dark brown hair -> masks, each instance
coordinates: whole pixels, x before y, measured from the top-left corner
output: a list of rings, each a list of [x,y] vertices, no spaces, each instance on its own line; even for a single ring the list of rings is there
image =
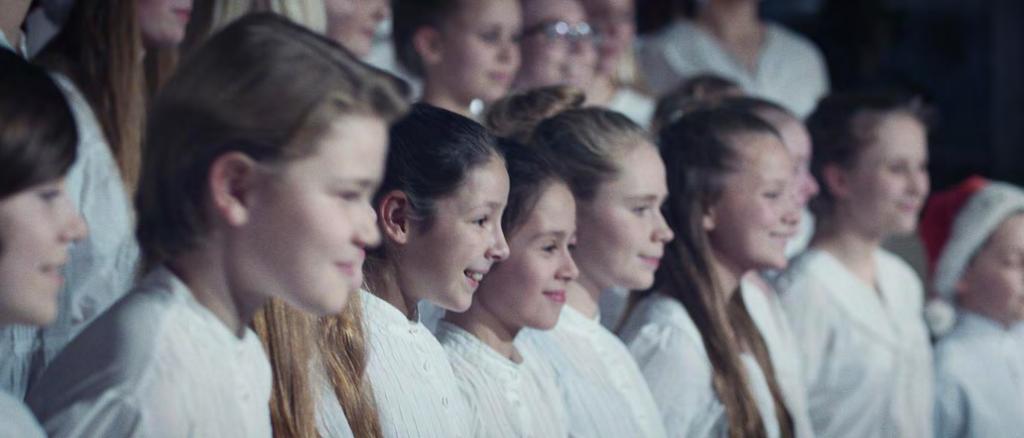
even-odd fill
[[[454,15],[462,5],[460,0],[391,0],[392,10],[392,39],[394,46],[395,56],[401,66],[415,75],[422,77],[425,73],[422,60],[414,45],[413,39],[417,31],[424,27],[441,28],[445,21]]]

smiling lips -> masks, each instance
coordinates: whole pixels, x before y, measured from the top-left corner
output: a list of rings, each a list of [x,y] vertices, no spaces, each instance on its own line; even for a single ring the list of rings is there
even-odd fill
[[[657,269],[660,264],[661,256],[640,256],[642,263],[646,266],[653,269]]]
[[[557,290],[553,291],[547,291],[543,292],[543,295],[550,300],[556,303],[563,304],[566,302],[566,294],[565,290]]]

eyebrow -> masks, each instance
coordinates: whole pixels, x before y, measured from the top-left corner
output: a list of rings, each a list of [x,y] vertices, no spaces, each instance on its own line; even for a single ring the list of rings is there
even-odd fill
[[[366,178],[355,178],[351,179],[341,178],[336,178],[332,181],[332,185],[354,185],[360,188],[364,188],[369,189],[376,187],[380,183],[380,179]]]
[[[628,201],[657,202],[661,197],[660,195],[652,194],[648,194],[646,195],[642,195],[630,196],[626,197],[627,202]]]

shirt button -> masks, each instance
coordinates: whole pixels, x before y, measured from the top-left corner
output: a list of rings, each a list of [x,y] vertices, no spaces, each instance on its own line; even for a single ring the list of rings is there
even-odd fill
[[[422,367],[423,371],[428,372],[430,368],[428,363],[427,362],[423,362]]]
[[[449,404],[449,401],[447,397],[445,396],[443,396],[441,400],[442,404],[445,408],[447,408]]]

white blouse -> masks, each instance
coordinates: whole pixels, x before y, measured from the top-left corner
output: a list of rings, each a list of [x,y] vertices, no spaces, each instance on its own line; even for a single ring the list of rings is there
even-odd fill
[[[728,423],[725,410],[713,388],[712,383],[714,369],[705,350],[701,333],[679,301],[660,293],[656,293],[639,302],[623,329],[622,335],[639,365],[651,389],[670,437],[723,437],[728,435]],[[743,353],[741,357],[751,386],[749,390],[757,403],[768,437],[774,438],[780,435],[773,399],[765,375],[752,355]]]
[[[317,430],[322,438],[354,438],[354,434],[349,424],[348,419],[340,402],[319,361],[314,361],[311,365],[311,379],[310,384],[317,388],[316,414]]]
[[[471,334],[459,327],[442,320],[437,328],[437,336],[447,353],[461,390],[472,410],[473,436],[493,438],[506,437],[541,437],[564,438],[568,436],[568,420],[563,399],[556,380],[554,369],[546,362],[538,359],[535,352],[526,348],[518,348],[524,362],[517,364],[503,356]]]
[[[0,391],[0,437],[9,438],[43,438],[46,436],[36,419],[33,415],[21,401],[11,396],[5,392]]]
[[[657,406],[637,365],[623,343],[613,334],[602,326],[597,318],[588,318],[569,306],[564,306],[556,327],[548,332],[525,328],[516,339],[516,344],[535,351],[538,357],[543,357],[556,371],[568,409],[570,437],[666,437],[665,429],[657,413]]]
[[[30,384],[30,378],[39,374],[86,325],[128,291],[133,284],[139,253],[134,234],[134,213],[117,166],[97,119],[82,95],[66,77],[54,73],[54,78],[68,100],[78,131],[77,159],[70,168],[66,180],[66,190],[90,229],[87,236],[71,245],[63,273],[65,280],[58,294],[58,312],[56,320],[44,328],[13,326],[0,328],[0,365],[0,390],[7,390],[17,396],[23,395]]]
[[[829,89],[828,75],[824,59],[817,47],[807,39],[777,24],[766,22],[766,32],[760,55],[753,73],[720,45],[716,38],[691,21],[678,20],[660,32],[641,40],[637,54],[638,61],[648,85],[656,95],[662,95],[674,89],[690,77],[704,73],[712,73],[734,81],[747,93],[780,103],[801,118],[808,116]]]
[[[932,437],[933,387],[932,357],[928,335],[922,316],[923,291],[920,280],[906,262],[881,248],[875,252],[877,285],[865,284],[828,252],[812,249],[795,259],[788,270],[777,281],[777,288],[800,350],[812,426],[819,437]]]
[[[653,99],[631,88],[625,87],[620,87],[615,93],[606,105],[608,109],[619,112],[625,115],[644,129],[649,129],[655,109],[655,103]]]
[[[991,437],[1018,437],[1024,430],[1024,351],[1014,333],[995,322],[979,315],[959,310],[957,324],[951,333],[947,335],[937,344],[935,352],[936,368],[936,393],[935,426],[936,436],[944,438]]]
[[[815,437],[810,421],[807,399],[807,390],[803,380],[803,371],[797,342],[782,307],[777,293],[772,290],[766,291],[758,284],[744,278],[741,288],[746,308],[758,329],[769,351],[776,380],[782,393],[786,407],[793,421],[796,438]]]
[[[48,434],[55,437],[120,437],[124,436],[153,437],[213,436],[271,437],[269,404],[272,382],[270,365],[255,333],[247,328],[241,338],[194,298],[186,285],[166,268],[159,267],[147,275],[135,289],[94,322],[61,353],[32,388],[26,400]]]
[[[410,320],[394,306],[366,291],[361,291],[367,329],[368,358],[367,375],[372,385],[385,437],[438,437],[451,438],[472,436],[469,421],[472,415],[461,394],[446,353],[436,338],[417,320]]]

